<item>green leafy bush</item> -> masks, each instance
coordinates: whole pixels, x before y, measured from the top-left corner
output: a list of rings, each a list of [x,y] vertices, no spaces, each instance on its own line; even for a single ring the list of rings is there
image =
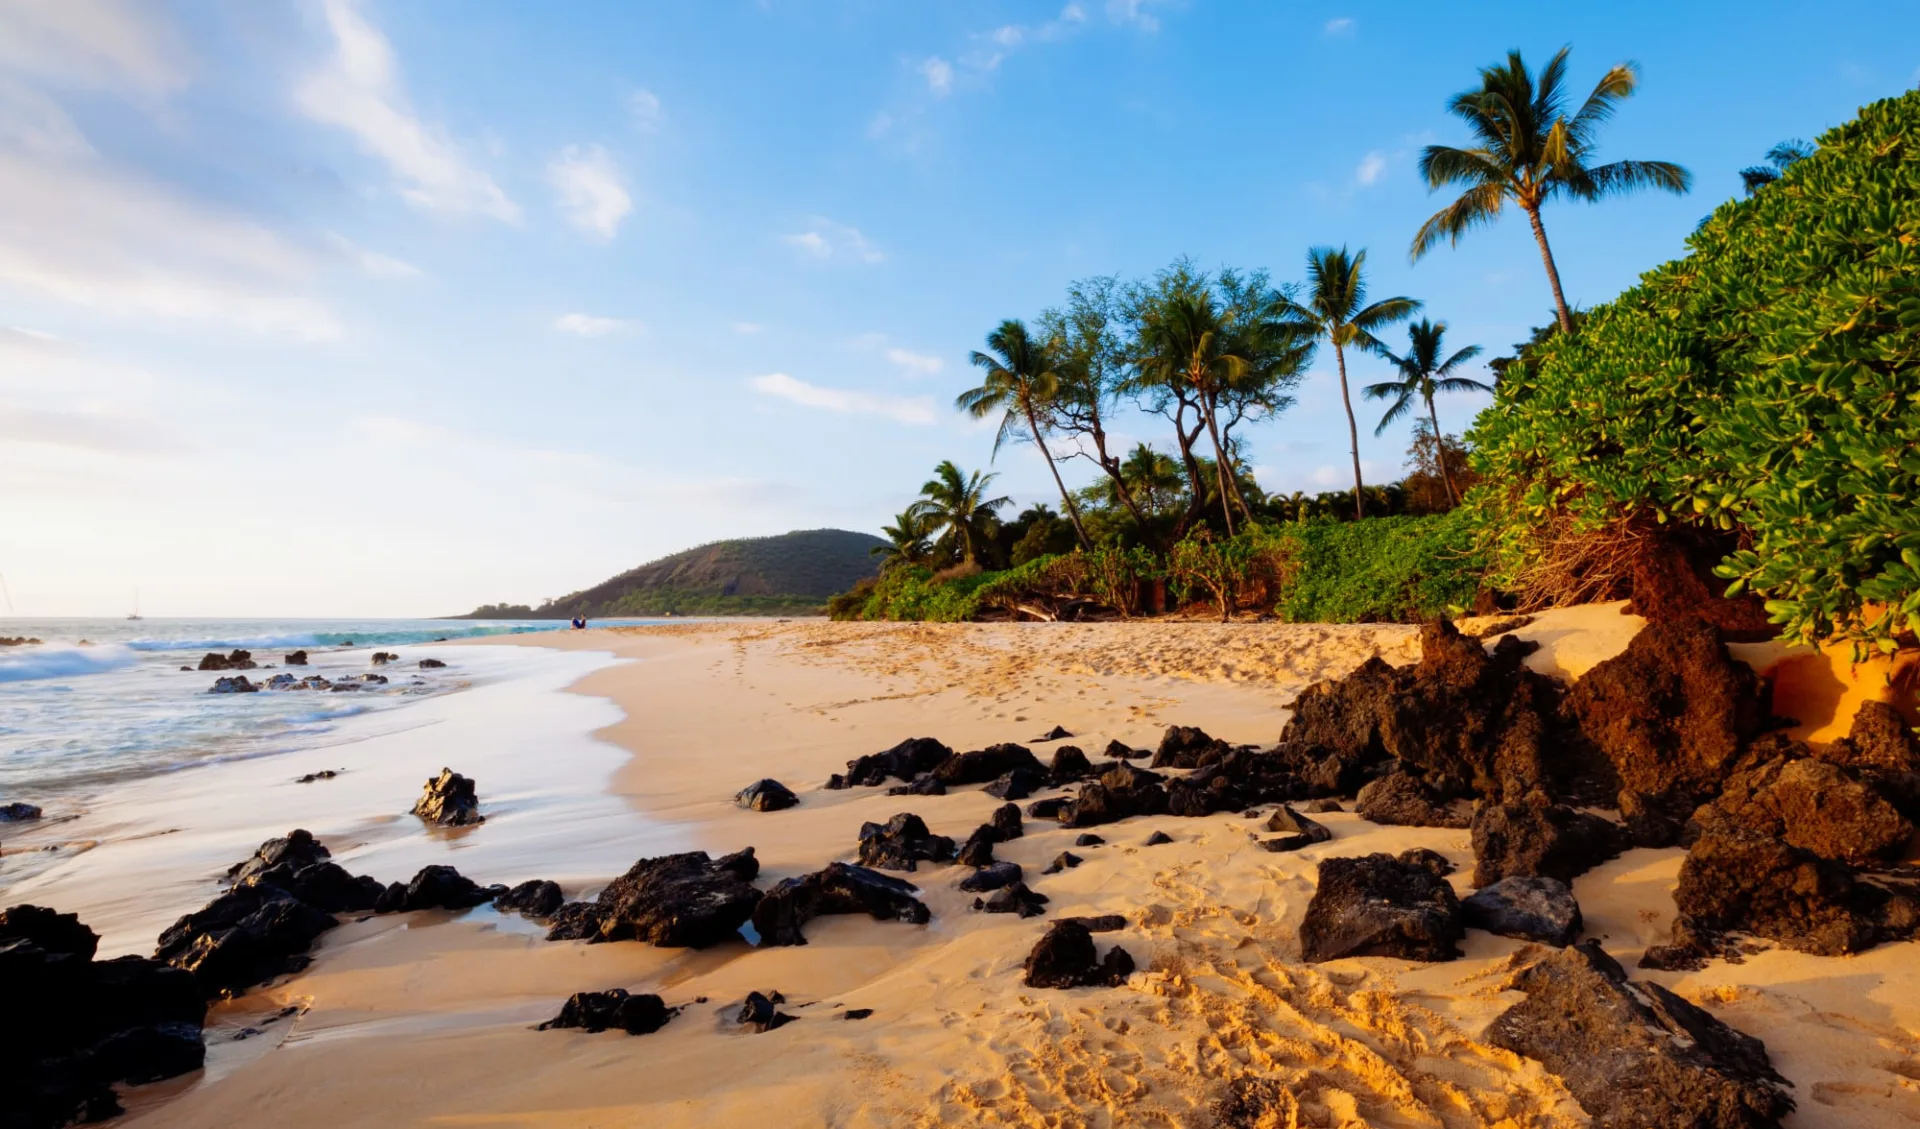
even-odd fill
[[[1690,238],[1691,254],[1646,274],[1635,288],[1590,313],[1578,335],[1549,338],[1527,364],[1512,367],[1470,435],[1477,469],[1488,481],[1473,497],[1496,582],[1511,582],[1545,551],[1542,529],[1594,530],[1633,522],[1680,523],[1738,537],[1744,544],[1718,570],[1733,586],[1759,593],[1787,636],[1816,640],[1837,634],[1891,649],[1896,632],[1920,630],[1920,233],[1920,91],[1865,107],[1857,119],[1822,136],[1819,150],[1750,198],[1726,203]]]
[[[1224,622],[1247,601],[1266,606],[1285,585],[1292,569],[1291,543],[1274,537],[1265,526],[1255,526],[1230,538],[1217,538],[1204,527],[1198,528],[1170,550],[1166,572],[1183,600],[1209,599],[1218,609]]]
[[[1420,622],[1472,604],[1485,564],[1476,549],[1474,519],[1463,510],[1445,514],[1419,517],[1396,516],[1346,521],[1320,520],[1278,527],[1271,535],[1286,547],[1291,570],[1274,611],[1288,622]]]

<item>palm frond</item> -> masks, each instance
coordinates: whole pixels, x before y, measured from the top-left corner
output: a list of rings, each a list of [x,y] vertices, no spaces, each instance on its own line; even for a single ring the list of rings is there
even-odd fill
[[[1588,175],[1593,185],[1593,198],[1621,194],[1641,188],[1658,188],[1677,194],[1683,194],[1690,189],[1692,181],[1691,173],[1675,163],[1660,161],[1622,160],[1588,170]]]
[[[1444,239],[1454,246],[1467,231],[1492,223],[1499,215],[1506,198],[1506,187],[1503,183],[1482,183],[1469,189],[1453,202],[1423,223],[1412,242],[1409,258],[1416,261]]]
[[[1570,130],[1583,150],[1590,147],[1594,130],[1613,116],[1621,103],[1636,91],[1639,81],[1636,64],[1625,62],[1610,68],[1597,83],[1579,110],[1570,121]]]
[[[1408,318],[1420,309],[1422,304],[1419,300],[1406,297],[1395,297],[1378,301],[1352,315],[1351,324],[1363,331],[1369,332]]]
[[[1391,424],[1404,417],[1412,407],[1413,401],[1412,389],[1403,391],[1394,404],[1389,407],[1382,417],[1374,432],[1376,436],[1381,435]]]
[[[1435,376],[1444,376],[1451,372],[1457,365],[1463,364],[1482,354],[1482,347],[1478,345],[1471,345],[1462,348],[1454,353],[1443,363],[1431,369]],[[1436,346],[1436,355],[1439,350]]]
[[[1461,377],[1444,377],[1433,381],[1434,392],[1456,393],[1474,391],[1490,393],[1495,392],[1492,386],[1471,378]]]

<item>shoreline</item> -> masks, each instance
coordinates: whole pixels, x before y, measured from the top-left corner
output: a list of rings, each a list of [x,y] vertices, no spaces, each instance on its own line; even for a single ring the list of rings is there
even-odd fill
[[[546,943],[540,925],[487,909],[351,919],[319,941],[312,967],[212,1010],[207,1072],[127,1092],[130,1125],[183,1127],[267,1117],[297,1129],[452,1120],[523,1126],[731,1124],[762,1120],[856,1126],[1188,1124],[1203,1120],[1227,1078],[1253,1065],[1298,1085],[1306,1112],[1327,1122],[1571,1128],[1583,1119],[1557,1078],[1483,1041],[1488,1022],[1521,996],[1502,985],[1531,945],[1470,930],[1460,959],[1428,966],[1374,957],[1303,966],[1296,936],[1320,859],[1425,846],[1453,861],[1462,893],[1474,858],[1467,831],[1375,825],[1349,812],[1323,816],[1335,839],[1282,856],[1248,849],[1262,822],[1237,815],[1137,818],[1108,826],[1078,868],[1038,877],[1076,833],[1038,820],[998,851],[1053,900],[1037,920],[973,913],[957,882],[967,868],[928,865],[908,875],[933,915],[924,928],[847,916],[811,921],[805,947],[666,950],[639,944]],[[395,878],[403,861],[449,861],[480,883],[552,877],[579,899],[648,854],[756,847],[763,886],[851,857],[859,824],[913,810],[939,833],[960,837],[1000,804],[973,787],[929,798],[821,786],[846,760],[921,734],[963,749],[1035,738],[1061,724],[1092,754],[1110,738],[1151,747],[1168,724],[1194,724],[1225,740],[1271,744],[1302,685],[1348,672],[1373,653],[1395,664],[1418,657],[1415,628],[1199,623],[937,625],[730,621],[549,634],[511,642],[594,665],[545,685],[549,698],[583,704],[581,738],[597,748],[604,823],[555,822],[535,856],[566,872],[509,869],[514,852],[486,846],[519,818],[475,758],[448,752],[446,764],[476,777],[488,823],[445,837],[393,816],[385,844],[320,835],[350,870]],[[1920,1117],[1920,1036],[1920,977],[1906,945],[1835,960],[1774,949],[1696,973],[1638,972],[1762,1039],[1801,1104],[1785,1125],[1899,1126]],[[1588,931],[1626,964],[1665,938],[1682,851],[1637,849],[1575,879]],[[1052,918],[1122,913],[1128,926],[1101,940],[1126,947],[1141,969],[1122,988],[1037,991],[1020,986],[1020,961]],[[1519,633],[1544,642],[1529,665],[1575,674],[1624,646],[1638,623],[1613,605],[1545,615]],[[618,987],[660,994],[682,1014],[648,1037],[534,1030],[572,992]],[[765,1035],[748,1035],[732,1019],[747,991],[781,990],[800,1023]],[[735,808],[733,793],[765,775],[791,786],[800,806],[767,814]],[[597,836],[596,827],[657,827],[656,842]],[[403,812],[419,788],[413,772],[382,803]],[[549,750],[536,728],[521,747],[537,759]],[[299,1014],[275,1027],[263,1018],[285,1006]],[[242,859],[258,840],[222,854],[220,866]],[[858,1024],[837,1019],[850,1008],[875,1009]]]

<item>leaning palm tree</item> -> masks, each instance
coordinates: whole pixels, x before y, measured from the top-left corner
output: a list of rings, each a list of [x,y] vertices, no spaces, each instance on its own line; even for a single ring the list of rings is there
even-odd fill
[[[1357,422],[1352,408],[1345,354],[1348,347],[1390,356],[1374,332],[1414,314],[1422,303],[1407,297],[1388,298],[1367,305],[1363,274],[1366,252],[1349,253],[1346,248],[1316,247],[1308,252],[1308,282],[1302,300],[1288,300],[1293,316],[1312,327],[1313,335],[1333,345],[1349,429],[1355,486],[1354,497],[1356,517],[1365,517],[1365,504],[1358,448]]]
[[[873,546],[869,554],[881,558],[881,571],[885,572],[903,566],[925,564],[931,556],[930,524],[925,515],[910,507],[895,517],[893,525],[880,527],[889,544]]]
[[[1550,281],[1562,331],[1572,333],[1572,321],[1539,210],[1549,200],[1562,195],[1589,201],[1653,186],[1680,194],[1690,188],[1691,174],[1671,162],[1623,160],[1590,167],[1598,129],[1635,90],[1639,79],[1633,64],[1618,64],[1605,74],[1577,111],[1570,115],[1564,82],[1569,48],[1561,48],[1535,78],[1517,50],[1509,52],[1506,65],[1482,68],[1480,86],[1454,96],[1448,110],[1466,121],[1478,144],[1466,149],[1432,144],[1424,149],[1417,166],[1432,190],[1452,183],[1465,188],[1459,198],[1423,223],[1412,243],[1411,256],[1416,261],[1444,238],[1455,244],[1471,228],[1492,222],[1509,201],[1527,214]]]
[[[921,487],[922,498],[909,507],[909,512],[926,522],[929,536],[938,533],[940,543],[958,549],[961,561],[979,564],[979,549],[991,535],[997,521],[994,511],[1011,503],[1008,497],[986,498],[987,488],[998,475],[976,472],[965,474],[949,459],[935,467],[934,477]]]
[[[1040,450],[1056,483],[1082,548],[1092,548],[1077,508],[1044,441],[1042,420],[1061,391],[1061,380],[1055,369],[1053,351],[1045,342],[1033,339],[1023,321],[1009,318],[988,334],[985,342],[990,352],[972,351],[970,361],[985,372],[982,385],[959,394],[955,406],[977,420],[1001,412],[1002,418],[994,446],[995,457],[1004,440],[1024,424],[1033,443]]]
[[[1375,430],[1376,436],[1411,410],[1417,398],[1425,403],[1436,440],[1441,435],[1434,403],[1434,395],[1441,392],[1492,391],[1491,386],[1470,378],[1452,375],[1457,367],[1481,354],[1481,346],[1470,345],[1455,352],[1444,361],[1440,361],[1446,324],[1423,319],[1409,326],[1410,350],[1404,357],[1388,355],[1400,371],[1400,378],[1368,385],[1363,394],[1370,399],[1394,399]],[[1457,505],[1459,499],[1444,457],[1439,462],[1450,505]]]

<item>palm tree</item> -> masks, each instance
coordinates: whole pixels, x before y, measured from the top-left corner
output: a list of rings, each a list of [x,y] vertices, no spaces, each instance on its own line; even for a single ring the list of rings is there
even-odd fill
[[[1135,366],[1145,381],[1160,385],[1183,384],[1196,397],[1215,452],[1215,472],[1228,537],[1234,533],[1224,447],[1217,422],[1217,407],[1222,392],[1251,373],[1253,365],[1242,349],[1248,342],[1230,315],[1224,313],[1206,285],[1174,290],[1157,303],[1140,328]]]
[[[1418,166],[1432,190],[1454,183],[1465,188],[1459,198],[1423,223],[1412,243],[1411,258],[1417,260],[1444,238],[1455,244],[1471,228],[1492,222],[1509,200],[1527,214],[1550,281],[1562,331],[1572,333],[1572,321],[1539,210],[1548,200],[1561,195],[1589,201],[1653,186],[1680,194],[1690,188],[1691,174],[1671,162],[1625,160],[1589,167],[1597,130],[1638,87],[1638,74],[1631,64],[1616,65],[1603,76],[1576,113],[1569,116],[1564,82],[1569,48],[1560,49],[1535,79],[1516,50],[1509,52],[1506,65],[1482,68],[1480,86],[1454,96],[1448,110],[1466,121],[1478,144],[1464,149],[1438,145],[1425,147]]]
[[[939,533],[939,542],[959,549],[962,562],[979,563],[978,550],[990,535],[997,521],[994,511],[1011,503],[1008,497],[985,498],[987,488],[998,475],[976,472],[965,474],[950,460],[944,460],[935,468],[934,477],[921,487],[922,498],[911,506],[908,511],[926,522],[928,535]]]
[[[1044,441],[1041,420],[1060,393],[1060,379],[1055,369],[1053,352],[1045,342],[1034,340],[1023,321],[1009,318],[988,334],[985,342],[990,352],[972,351],[971,363],[986,372],[982,385],[959,394],[955,406],[975,419],[983,419],[999,411],[1003,416],[994,447],[995,458],[1005,437],[1024,423],[1034,444],[1039,448],[1055,481],[1082,548],[1092,548],[1079,514]]]
[[[923,564],[930,558],[932,551],[930,539],[931,527],[925,515],[910,507],[895,517],[893,526],[881,526],[881,531],[887,538],[890,544],[873,546],[869,555],[882,557],[881,568],[883,572],[902,566]]]
[[[1387,298],[1367,306],[1363,274],[1366,251],[1350,254],[1346,248],[1316,247],[1308,252],[1308,281],[1304,301],[1288,303],[1294,316],[1312,326],[1314,335],[1333,345],[1349,428],[1355,487],[1356,517],[1364,517],[1365,507],[1358,447],[1357,425],[1351,402],[1346,363],[1347,347],[1390,356],[1374,332],[1414,314],[1422,303],[1407,297]]]
[[[1436,439],[1441,435],[1433,399],[1437,392],[1493,391],[1491,386],[1470,378],[1451,375],[1457,367],[1481,354],[1481,347],[1474,344],[1458,350],[1444,361],[1440,361],[1446,324],[1423,319],[1409,326],[1410,348],[1405,357],[1387,356],[1399,369],[1401,379],[1374,383],[1363,390],[1369,399],[1394,399],[1375,430],[1376,437],[1411,409],[1417,397],[1425,402]],[[1459,500],[1445,458],[1441,457],[1439,462],[1450,505],[1457,505]]]
[[[1813,155],[1817,147],[1803,140],[1793,139],[1778,143],[1766,153],[1766,164],[1751,166],[1739,171],[1747,195],[1752,196],[1761,188],[1778,180],[1792,165]]]

